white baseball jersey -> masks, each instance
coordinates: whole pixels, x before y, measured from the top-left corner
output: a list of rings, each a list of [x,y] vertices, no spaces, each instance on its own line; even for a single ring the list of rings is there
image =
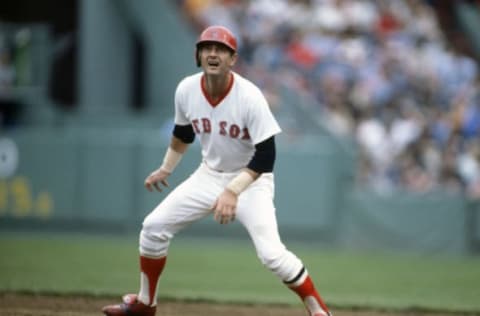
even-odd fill
[[[247,166],[255,151],[254,145],[280,132],[280,127],[274,118],[262,93],[254,84],[234,72],[232,83],[226,95],[214,104],[202,90],[202,72],[185,78],[179,83],[175,96],[175,123],[181,125],[191,124],[202,145],[203,163],[184,181],[173,190],[144,220],[140,241],[140,250],[142,254],[154,257],[167,256],[170,241],[177,233],[193,223],[213,213],[212,207],[229,182],[238,175],[241,169]],[[246,229],[254,243],[257,254],[261,261],[283,281],[290,280],[298,274],[304,264],[294,254],[286,249],[279,236],[273,200],[274,196],[274,173],[263,173],[239,195],[236,210],[236,218]]]
[[[211,169],[222,171],[234,171],[245,167],[253,156],[255,150],[254,145],[259,143],[280,132],[280,128],[272,113],[264,96],[258,87],[238,74],[233,72],[233,79],[227,93],[216,103],[210,100],[202,87],[203,73],[202,72],[187,77],[180,82],[175,93],[175,124],[182,125],[192,124],[194,130],[201,143],[203,160]]]

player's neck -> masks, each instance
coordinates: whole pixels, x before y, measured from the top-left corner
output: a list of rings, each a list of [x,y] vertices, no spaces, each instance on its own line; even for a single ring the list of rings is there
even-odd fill
[[[233,79],[233,74],[230,72],[223,76],[213,76],[203,75],[203,86],[205,91],[211,99],[215,99],[223,97],[226,93],[230,86],[231,82]]]

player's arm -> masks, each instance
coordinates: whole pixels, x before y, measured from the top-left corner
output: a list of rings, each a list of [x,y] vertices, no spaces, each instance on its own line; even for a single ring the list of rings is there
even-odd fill
[[[168,148],[166,153],[162,165],[159,167],[170,174],[171,174],[176,167],[180,161],[183,155],[187,149],[189,144],[193,142],[195,138],[195,134],[193,128],[191,124],[186,125],[175,125],[172,133],[172,137]]]
[[[180,161],[183,155],[188,148],[189,144],[193,142],[195,137],[192,125],[175,125],[169,146],[166,151],[162,165],[148,176],[145,181],[145,187],[150,191],[152,191],[154,186],[158,191],[162,191],[158,183],[168,187],[168,183],[166,180],[168,177],[174,170]]]
[[[274,136],[271,137],[255,145],[255,153],[245,169],[236,176],[226,187],[226,189],[236,194],[237,196],[242,192],[263,173],[268,173],[273,171],[276,156],[276,152]]]
[[[274,138],[273,136],[255,145],[255,151],[254,155],[246,167],[231,181],[227,185],[222,193],[217,200],[213,207],[215,220],[222,224],[227,224],[235,219],[236,208],[238,197],[245,189],[259,177],[261,173],[272,172],[273,170],[276,152]]]

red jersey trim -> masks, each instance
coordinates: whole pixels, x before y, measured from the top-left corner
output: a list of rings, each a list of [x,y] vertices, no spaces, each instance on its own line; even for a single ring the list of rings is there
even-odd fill
[[[209,96],[205,87],[205,77],[206,76],[202,75],[201,80],[201,89],[203,94],[209,103],[212,107],[215,107],[224,100],[224,98],[228,95],[231,90],[233,86],[234,81],[234,77],[232,73],[230,73],[230,77],[229,84],[224,94],[219,98],[216,101]]]

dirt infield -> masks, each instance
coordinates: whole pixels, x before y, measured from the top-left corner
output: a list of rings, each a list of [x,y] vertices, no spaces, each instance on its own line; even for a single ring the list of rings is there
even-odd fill
[[[33,295],[14,294],[6,293],[0,294],[0,316],[101,316],[100,308],[104,305],[113,303],[111,299],[103,299],[87,297],[76,297]],[[163,302],[159,307],[157,311],[157,316],[257,316],[306,316],[304,310],[300,307],[276,306],[253,305],[252,306],[225,304],[198,303],[188,302]],[[335,310],[335,316],[452,316],[453,314],[407,312],[395,313],[372,311]],[[454,314],[457,316],[461,314]]]

